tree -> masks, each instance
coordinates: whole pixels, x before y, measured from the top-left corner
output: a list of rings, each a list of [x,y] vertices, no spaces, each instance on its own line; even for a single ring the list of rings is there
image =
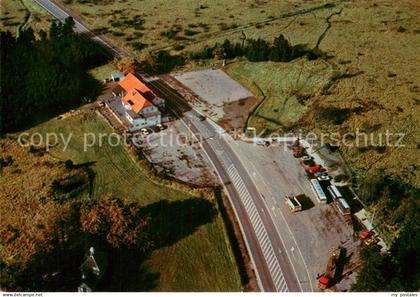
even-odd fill
[[[66,160],[65,163],[65,168],[69,170],[72,169],[74,165],[72,160],[68,159],[70,160]]]
[[[149,222],[148,218],[142,217],[139,204],[131,203],[124,199],[121,199],[110,196],[105,196],[94,204],[93,206],[86,211],[82,212],[81,219],[81,229],[85,232],[87,232],[98,239],[103,239],[112,247],[116,248],[124,246],[135,246],[136,248],[145,249],[149,247],[150,243],[147,239],[147,235],[144,231]]]
[[[31,28],[21,31],[17,39],[6,32],[1,32],[1,41],[0,54],[1,58],[0,105],[0,135],[6,132],[12,132],[28,126],[35,119],[55,115],[79,104],[83,98],[92,98],[97,96],[100,90],[100,83],[92,78],[88,73],[89,69],[106,62],[108,54],[107,50],[95,42],[72,31],[74,21],[70,19],[63,24],[54,21],[50,27],[48,39],[45,32],[40,32],[40,40],[36,39]]]
[[[73,29],[75,25],[74,19],[71,17],[67,17],[69,18],[66,18],[64,23],[62,27],[62,34],[65,36],[69,36],[73,34]]]
[[[185,60],[180,56],[176,55],[172,55],[167,51],[162,50],[155,53],[149,53],[144,62],[146,70],[149,72],[156,73],[160,74],[168,72],[175,68],[177,66],[182,64]]]
[[[384,289],[385,285],[385,280],[383,276],[382,269],[384,265],[384,259],[381,255],[378,248],[375,246],[371,246],[373,247],[368,247],[362,250],[361,257],[363,263],[363,267],[362,271],[358,274],[356,282],[352,287],[353,291],[365,292],[374,291],[380,291]]]
[[[126,74],[131,73],[135,73],[137,69],[138,65],[137,61],[134,58],[130,57],[125,57],[123,58],[117,62],[117,69],[123,73]]]
[[[268,42],[260,38],[259,37],[256,41],[252,39],[248,41],[248,45],[246,51],[245,50],[245,55],[248,60],[252,62],[266,61],[268,59],[269,51],[270,53],[270,48]]]

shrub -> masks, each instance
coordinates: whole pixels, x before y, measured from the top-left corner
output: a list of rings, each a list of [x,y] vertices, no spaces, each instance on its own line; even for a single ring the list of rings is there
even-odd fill
[[[350,115],[350,110],[348,109],[342,109],[334,107],[326,107],[328,108],[321,109],[321,110],[318,115],[319,118],[324,118],[329,121],[335,124],[336,125],[340,125],[346,121]]]
[[[118,31],[113,31],[112,34],[113,35],[118,37],[126,35],[125,34],[125,33]]]
[[[135,50],[140,51],[147,47],[147,44],[145,44],[141,42],[131,42],[130,44]]]
[[[74,165],[73,161],[71,160],[66,160],[65,163],[65,168],[69,170],[72,169],[73,169]]]
[[[194,31],[189,29],[185,29],[184,31],[184,35],[189,36],[193,36],[199,33],[198,31]]]
[[[181,56],[177,55],[171,55],[169,52],[165,51],[160,51],[156,53],[149,56],[146,60],[144,64],[147,71],[150,72],[160,74],[169,72],[175,68],[175,67],[180,65],[184,63],[184,59]]]

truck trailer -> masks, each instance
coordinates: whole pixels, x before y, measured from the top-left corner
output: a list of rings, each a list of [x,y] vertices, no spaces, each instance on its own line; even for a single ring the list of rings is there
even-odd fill
[[[335,277],[335,274],[337,263],[340,257],[341,252],[341,248],[334,248],[332,251],[328,260],[327,266],[325,271],[320,277],[318,280],[318,288],[322,290],[324,290],[330,287]]]

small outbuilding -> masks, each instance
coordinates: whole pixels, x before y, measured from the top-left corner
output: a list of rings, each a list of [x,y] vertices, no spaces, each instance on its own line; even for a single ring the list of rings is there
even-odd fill
[[[124,78],[124,74],[122,72],[116,71],[112,73],[111,72],[111,77],[112,81],[117,82],[118,82]]]

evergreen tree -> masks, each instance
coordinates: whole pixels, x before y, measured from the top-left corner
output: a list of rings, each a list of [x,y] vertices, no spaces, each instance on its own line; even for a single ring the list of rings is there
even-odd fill
[[[70,19],[65,21],[64,25],[54,22],[50,26],[49,39],[44,31],[40,31],[40,39],[36,40],[32,28],[22,31],[16,39],[8,32],[0,32],[1,43],[0,54],[1,58],[0,107],[0,135],[5,132],[14,131],[21,129],[32,123],[34,119],[64,111],[80,103],[83,98],[90,98],[95,96],[100,88],[100,84],[87,74],[87,70],[106,61],[108,54],[106,50],[93,41],[73,32],[74,21]]]

